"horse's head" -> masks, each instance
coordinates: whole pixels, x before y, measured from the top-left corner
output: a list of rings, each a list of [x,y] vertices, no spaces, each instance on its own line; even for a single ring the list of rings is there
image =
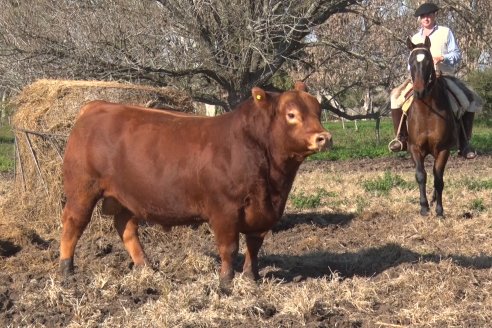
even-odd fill
[[[418,44],[413,43],[410,38],[407,38],[407,47],[411,50],[408,61],[413,84],[414,97],[421,99],[426,96],[431,90],[435,80],[436,76],[433,60],[430,50],[431,43],[429,37],[426,36],[424,43]]]

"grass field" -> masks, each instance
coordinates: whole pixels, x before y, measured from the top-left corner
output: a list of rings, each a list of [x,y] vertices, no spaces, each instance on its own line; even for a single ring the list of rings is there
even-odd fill
[[[353,122],[329,122],[326,127],[334,136],[335,148],[319,156],[325,160],[310,160],[302,165],[289,196],[284,216],[267,236],[260,252],[260,282],[254,283],[241,275],[244,246],[242,238],[232,295],[222,295],[218,288],[219,259],[213,236],[207,225],[196,227],[176,227],[164,233],[158,226],[142,224],[140,232],[143,243],[155,268],[132,269],[131,261],[109,217],[95,217],[77,245],[75,274],[65,279],[58,274],[60,219],[58,208],[53,208],[44,216],[37,215],[36,209],[46,202],[43,190],[31,205],[12,192],[13,179],[0,178],[0,327],[235,327],[239,328],[302,327],[491,327],[492,317],[492,146],[491,125],[486,122],[477,122],[472,142],[482,156],[470,161],[452,155],[446,169],[444,197],[445,219],[437,218],[433,212],[425,218],[419,215],[419,196],[413,165],[406,154],[390,154],[386,147],[392,136],[391,122],[387,119],[381,124],[381,143],[376,143],[373,121]],[[0,136],[4,153],[1,164],[7,172],[12,169],[13,141],[10,129],[2,125]],[[432,190],[431,161],[426,161],[428,173],[428,195]],[[18,208],[29,205],[29,209],[22,212]]]
[[[339,160],[356,159],[396,156],[388,151],[388,142],[393,139],[394,135],[392,123],[388,117],[381,121],[380,132],[380,143],[377,142],[376,133],[376,121],[358,121],[356,122],[346,121],[344,126],[341,121],[324,123],[325,128],[332,133],[334,144],[333,149],[329,152],[315,154],[309,158],[313,160]],[[473,135],[471,143],[475,147],[479,154],[492,154],[492,120],[476,120],[475,122]]]
[[[381,121],[380,132],[380,141],[378,142],[376,136],[376,122],[372,120],[370,121],[345,121],[344,125],[341,121],[335,121],[324,123],[325,128],[332,133],[334,142],[333,148],[330,152],[326,152],[313,155],[308,159],[313,160],[338,160],[357,159],[374,158],[395,156],[394,154],[390,153],[387,146],[390,140],[394,137],[392,124],[390,119],[386,118]],[[13,170],[14,164],[14,139],[12,131],[7,123],[0,123],[0,172],[9,172]],[[492,154],[492,120],[476,120],[473,133],[472,144],[480,154]],[[396,156],[406,156],[403,153]]]

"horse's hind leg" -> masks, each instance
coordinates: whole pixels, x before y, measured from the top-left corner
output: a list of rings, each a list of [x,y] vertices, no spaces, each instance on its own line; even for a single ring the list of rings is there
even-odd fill
[[[77,243],[91,218],[92,212],[99,196],[95,192],[91,193],[87,189],[86,191],[78,193],[74,195],[67,195],[67,201],[63,210],[62,217],[62,230],[60,244],[60,270],[62,274],[66,275],[73,272],[74,264],[74,254]]]
[[[443,180],[445,166],[448,160],[449,156],[449,150],[444,150],[439,152],[435,160],[433,169],[434,181],[434,192],[433,201],[436,200],[436,212],[437,216],[443,216],[442,194],[444,187],[444,178]]]

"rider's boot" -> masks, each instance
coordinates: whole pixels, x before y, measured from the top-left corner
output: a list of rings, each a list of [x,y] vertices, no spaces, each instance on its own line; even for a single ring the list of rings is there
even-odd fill
[[[393,122],[394,130],[396,137],[395,139],[391,141],[389,145],[389,149],[393,152],[406,151],[407,147],[408,134],[406,122],[406,115],[403,115],[403,112],[401,108],[392,108],[391,113]],[[399,129],[399,134],[398,132]]]
[[[459,132],[460,140],[460,147],[459,154],[466,159],[474,159],[477,155],[471,146],[469,142],[471,138],[472,134],[473,122],[475,113],[471,112],[465,112],[460,120],[460,124],[462,124],[462,127],[460,127],[460,134]]]

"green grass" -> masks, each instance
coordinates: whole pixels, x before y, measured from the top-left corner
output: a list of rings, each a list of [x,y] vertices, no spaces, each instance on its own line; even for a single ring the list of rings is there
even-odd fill
[[[478,180],[469,179],[465,179],[464,182],[465,186],[470,190],[475,191],[485,190],[492,189],[492,179]]]
[[[14,137],[12,131],[8,125],[0,121],[0,172],[12,172],[14,167]]]
[[[337,194],[329,192],[322,188],[318,188],[315,193],[307,195],[306,193],[302,191],[298,193],[292,194],[289,197],[291,201],[294,208],[301,209],[310,209],[318,207],[322,205],[322,201],[324,197],[333,197]]]
[[[345,129],[341,121],[335,122],[328,122],[324,124],[325,128],[332,134],[333,140],[333,148],[329,151],[312,155],[309,159],[326,160],[339,160],[382,157],[392,155],[388,150],[387,145],[393,137],[393,128],[389,120],[384,120],[381,122],[380,137],[380,144],[377,143],[376,137],[375,121],[357,121],[357,127],[354,121],[345,121]]]
[[[388,117],[381,120],[380,133],[380,141],[378,144],[376,138],[375,120],[361,121],[357,121],[357,128],[354,122],[349,121],[345,121],[345,129],[341,121],[324,123],[325,128],[332,134],[334,144],[332,149],[326,152],[318,153],[310,156],[310,160],[344,160],[353,159],[374,158],[396,156],[405,156],[405,153],[393,154],[388,149],[388,144],[394,137],[392,122]],[[479,154],[492,154],[492,119],[476,119],[474,125],[473,136],[471,142]]]
[[[483,199],[479,198],[478,199],[474,199],[470,205],[470,209],[475,211],[478,212],[482,212],[486,210],[486,205],[485,207]]]
[[[397,187],[404,188],[408,189],[413,187],[413,183],[411,184],[407,182],[402,178],[399,175],[393,174],[387,170],[382,177],[378,177],[374,179],[371,179],[362,181],[362,186],[366,192],[372,193],[376,195],[387,195],[391,189]]]
[[[380,142],[378,143],[376,139],[375,120],[361,121],[357,121],[357,128],[354,122],[346,120],[344,129],[341,121],[324,123],[324,125],[333,137],[334,147],[329,151],[320,153],[310,156],[310,160],[341,160],[401,156],[406,156],[406,153],[395,154],[390,152],[387,147],[389,141],[393,139],[393,129],[391,119],[385,118],[381,121],[380,134]],[[14,141],[13,134],[9,126],[5,122],[0,122],[0,172],[8,172],[13,170],[14,162],[14,152],[13,147]],[[471,143],[480,154],[492,154],[492,119],[476,119]]]

